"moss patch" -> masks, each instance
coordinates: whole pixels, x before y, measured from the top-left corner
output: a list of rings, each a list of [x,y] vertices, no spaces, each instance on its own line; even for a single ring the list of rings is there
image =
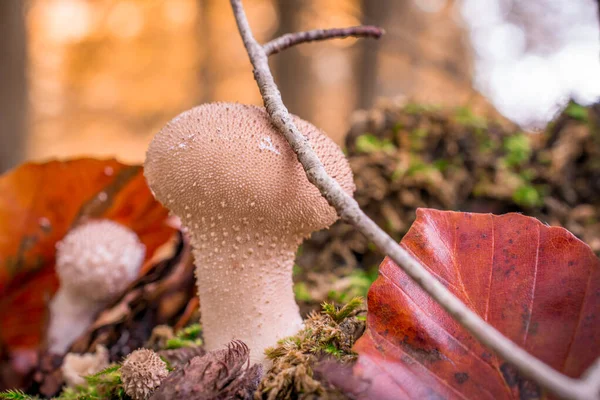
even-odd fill
[[[356,355],[352,350],[353,343],[363,334],[365,326],[364,318],[359,318],[364,311],[361,307],[363,303],[362,297],[356,297],[341,308],[329,303],[324,303],[321,312],[312,312],[305,321],[305,326],[297,335],[283,339],[274,347],[266,350],[266,356],[274,363],[264,377],[255,396],[256,399],[303,399],[328,396],[335,397],[335,392],[315,378],[313,368],[316,363],[323,359],[332,357],[342,364],[351,362],[356,359]]]

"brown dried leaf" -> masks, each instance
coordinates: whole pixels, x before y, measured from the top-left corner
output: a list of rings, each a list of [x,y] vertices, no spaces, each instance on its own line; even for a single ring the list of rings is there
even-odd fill
[[[241,399],[250,400],[258,386],[262,373],[262,367],[259,363],[249,367],[249,349],[242,341],[233,341],[224,349],[210,352],[203,356],[193,358],[186,366],[171,373],[153,395],[151,400],[184,399],[188,400],[231,399]]]

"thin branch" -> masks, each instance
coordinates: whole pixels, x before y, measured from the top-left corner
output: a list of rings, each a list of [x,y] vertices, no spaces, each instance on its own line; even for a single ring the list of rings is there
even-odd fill
[[[589,390],[591,390],[597,397],[595,398],[600,398],[600,357],[587,369],[582,378],[585,384],[589,386]]]
[[[514,365],[524,374],[537,382],[544,388],[563,398],[587,400],[597,399],[596,394],[582,381],[565,376],[531,355],[503,335],[466,306],[422,266],[414,257],[401,247],[370,219],[362,211],[355,200],[343,191],[339,184],[327,174],[322,164],[308,142],[295,125],[283,102],[268,65],[268,56],[264,49],[254,38],[243,8],[241,0],[230,0],[238,28],[254,70],[254,75],[263,99],[265,107],[274,125],[284,136],[296,154],[306,173],[308,180],[317,187],[330,204],[335,208],[342,219],[351,224],[401,267],[411,278],[433,298],[457,321],[486,346],[495,351],[501,358]]]
[[[321,41],[336,38],[359,37],[372,38],[379,39],[384,33],[384,29],[374,26],[365,26],[357,26],[345,28],[325,29],[320,29],[286,34],[274,39],[262,46],[267,56],[273,55],[298,44],[316,41]]]

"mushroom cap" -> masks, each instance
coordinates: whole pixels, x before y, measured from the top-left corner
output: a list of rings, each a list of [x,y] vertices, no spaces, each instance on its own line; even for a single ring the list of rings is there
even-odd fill
[[[270,121],[265,109],[254,106],[228,103],[211,103],[196,107],[179,115],[171,121],[155,136],[148,149],[145,165],[145,176],[157,199],[181,218],[185,226],[191,229],[196,226],[202,217],[226,218],[224,222],[232,226],[252,224],[256,221],[268,221],[265,229],[275,234],[285,231],[298,237],[305,237],[313,231],[328,227],[338,218],[335,211],[308,180],[303,169],[291,147]],[[355,190],[351,170],[341,150],[334,142],[315,126],[295,116],[294,122],[316,152],[328,173],[350,194]]]
[[[138,349],[128,355],[122,364],[120,371],[124,389],[127,395],[136,400],[144,400],[148,398],[154,389],[156,389],[167,376],[168,372],[166,363],[154,351],[147,349]]]
[[[57,245],[56,262],[56,270],[61,283],[61,287],[71,293],[93,301],[107,301],[119,294],[136,278],[145,256],[145,247],[139,240],[137,235],[130,229],[110,220],[91,220],[71,230]]]

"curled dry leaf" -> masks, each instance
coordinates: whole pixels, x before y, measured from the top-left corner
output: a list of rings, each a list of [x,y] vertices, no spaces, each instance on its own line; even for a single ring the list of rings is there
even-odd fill
[[[54,271],[55,245],[72,227],[84,218],[107,218],[124,225],[135,231],[145,246],[147,259],[174,234],[174,229],[166,224],[168,213],[153,197],[145,182],[141,166],[128,166],[113,160],[78,159],[65,162],[27,163],[0,177],[0,327],[0,357],[11,357],[14,363],[20,363],[24,356],[36,351],[43,339],[47,303],[57,289],[58,281]]]
[[[197,346],[186,346],[182,348],[162,350],[158,351],[159,356],[169,363],[170,367],[175,369],[183,367],[192,359],[199,356],[203,356],[206,352],[203,347]]]
[[[262,364],[256,364],[250,366],[250,352],[248,346],[240,341],[232,341],[223,349],[212,351],[203,355],[192,358],[187,365],[172,372],[169,376],[155,392],[151,398],[153,400],[179,399],[196,400],[240,399],[247,400],[252,399],[262,376]]]
[[[536,219],[516,214],[500,216],[418,209],[416,220],[401,244],[426,266],[443,284],[487,321],[519,345],[554,368],[572,377],[578,377],[600,354],[600,262],[589,247],[562,228],[545,226]],[[389,399],[453,398],[490,399],[537,398],[541,395],[536,384],[519,375],[515,368],[499,359],[469,334],[417,285],[410,280],[396,264],[386,258],[380,267],[380,276],[370,289],[368,300],[368,330],[354,347],[360,356],[353,373],[368,385],[352,385],[360,391],[355,397]]]

